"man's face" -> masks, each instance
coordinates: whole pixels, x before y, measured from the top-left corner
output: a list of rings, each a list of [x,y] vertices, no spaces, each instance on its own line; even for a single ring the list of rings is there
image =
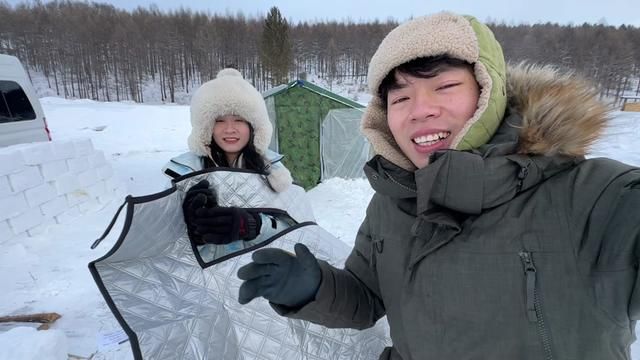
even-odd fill
[[[480,92],[479,87],[471,70],[467,68],[448,67],[443,69],[435,76],[428,78],[422,78],[396,72],[396,79],[398,87],[389,91],[387,97],[387,117],[388,125],[397,143],[402,151],[417,168],[422,168],[428,164],[429,155],[438,150],[450,148],[453,140],[476,111]]]

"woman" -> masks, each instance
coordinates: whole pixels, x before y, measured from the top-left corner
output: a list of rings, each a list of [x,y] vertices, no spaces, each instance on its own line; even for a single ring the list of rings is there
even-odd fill
[[[227,167],[251,170],[264,174],[271,188],[277,192],[285,191],[292,182],[291,174],[281,162],[283,156],[268,149],[273,130],[262,95],[235,69],[227,68],[220,71],[216,78],[203,84],[193,95],[190,109],[192,130],[188,140],[189,152],[171,159],[162,171],[173,179],[197,171],[220,167]]]
[[[205,83],[194,93],[190,107],[192,130],[187,142],[190,151],[170,160],[163,170],[165,174],[175,178],[197,171],[222,167],[252,170],[264,175],[270,188],[278,193],[285,192],[293,182],[289,170],[281,163],[282,156],[268,149],[273,129],[268,116],[266,105],[261,95],[236,69],[227,68],[220,71],[214,79]],[[183,210],[190,238],[198,245],[223,245],[199,247],[199,252],[205,261],[214,259],[254,244],[250,241],[255,239],[263,221],[258,213],[250,211],[235,211],[223,214],[216,214],[217,224],[216,229],[226,232],[230,229],[237,229],[238,237],[233,238],[216,236],[210,232],[205,237],[196,229],[195,212],[199,209],[217,206],[216,197],[208,182],[204,180],[192,188],[185,195],[183,202]],[[207,230],[211,230],[211,224],[203,224]],[[237,242],[241,238],[249,243]]]

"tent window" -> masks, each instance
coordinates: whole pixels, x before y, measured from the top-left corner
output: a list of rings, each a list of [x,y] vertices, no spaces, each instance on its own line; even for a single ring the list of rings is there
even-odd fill
[[[0,80],[0,123],[11,122],[36,119],[36,114],[26,94],[20,85],[13,81],[8,81]]]

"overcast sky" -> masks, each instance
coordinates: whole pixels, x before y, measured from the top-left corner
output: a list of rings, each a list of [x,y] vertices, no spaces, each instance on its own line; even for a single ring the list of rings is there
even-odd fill
[[[102,2],[110,3],[119,8],[130,10],[138,6],[147,7],[154,2],[160,9],[167,10],[176,9],[181,6],[195,10],[203,10],[219,14],[243,12],[247,16],[265,15],[270,7],[277,6],[286,18],[296,23],[300,21],[329,20],[341,20],[350,19],[354,21],[384,20],[391,18],[400,21],[413,17],[446,10],[473,15],[483,21],[489,20],[517,24],[521,23],[554,22],[565,24],[600,23],[604,19],[607,24],[616,26],[626,24],[640,27],[640,0],[437,0],[389,0],[385,1],[373,0],[365,1],[329,0],[178,0],[111,0]],[[14,5],[22,1],[8,0],[9,4]]]

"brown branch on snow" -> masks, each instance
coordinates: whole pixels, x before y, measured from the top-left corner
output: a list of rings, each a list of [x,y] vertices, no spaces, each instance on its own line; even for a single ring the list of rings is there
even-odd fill
[[[41,323],[37,330],[44,330],[48,329],[51,324],[62,316],[57,313],[38,313],[36,314],[17,315],[9,316],[0,316],[0,323],[13,322],[22,322],[37,323]]]

